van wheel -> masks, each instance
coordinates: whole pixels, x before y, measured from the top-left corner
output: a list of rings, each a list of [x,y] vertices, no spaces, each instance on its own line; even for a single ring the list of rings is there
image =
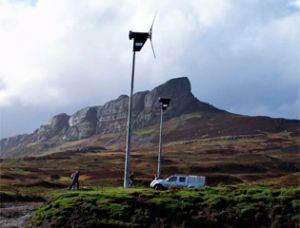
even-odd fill
[[[164,189],[162,185],[160,184],[158,184],[154,186],[154,189],[157,190],[163,190]]]

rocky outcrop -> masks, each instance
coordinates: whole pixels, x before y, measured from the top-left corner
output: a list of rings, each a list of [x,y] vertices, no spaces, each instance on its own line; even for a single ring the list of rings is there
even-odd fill
[[[68,122],[69,126],[68,130],[67,131],[64,135],[64,140],[75,140],[89,137],[96,133],[97,114],[97,110],[101,107],[88,107],[83,109],[82,109],[77,112],[70,117]]]
[[[32,134],[24,134],[11,137],[2,139],[0,142],[0,157],[3,158],[7,157],[11,157],[11,150],[21,150],[28,145],[35,142],[37,140],[36,133],[36,132]]]
[[[156,123],[160,120],[159,115],[160,115],[161,105],[158,101],[159,97],[166,97],[171,98],[171,102],[169,106],[164,115],[164,119],[167,120],[180,115],[187,113],[199,111],[206,112],[224,112],[206,103],[201,102],[196,98],[194,96],[191,91],[191,85],[189,80],[185,77],[170,80],[163,84],[155,88],[149,92],[145,95],[144,104],[144,108],[142,112],[140,112],[134,122],[134,127],[139,128],[145,127]]]
[[[101,109],[98,110],[97,117],[98,118],[97,125],[97,133],[107,133],[121,131],[126,126],[126,122],[128,107],[128,102],[129,98],[125,95],[121,95],[120,97],[115,100],[107,102],[107,103],[103,105]]]
[[[1,151],[8,151],[12,148],[22,145],[26,145],[26,142],[42,142],[53,141],[56,143],[67,141],[77,140],[90,137],[96,134],[103,134],[123,131],[126,129],[129,97],[126,95],[122,95],[115,100],[110,101],[101,106],[88,107],[80,110],[70,116],[64,113],[54,116],[49,123],[42,126],[29,136],[20,136],[0,140]],[[150,91],[137,92],[133,96],[133,113],[132,117],[133,123],[133,128],[143,128],[160,122],[159,114],[160,116],[161,105],[158,101],[159,97],[168,97],[172,99],[170,106],[165,112],[164,119],[167,120],[185,113],[200,111],[201,112],[224,112],[208,104],[201,102],[193,96],[191,89],[191,85],[187,77],[183,77],[170,80]]]
[[[97,133],[105,133],[118,132],[123,130],[126,128],[128,113],[128,107],[129,97],[126,95],[121,95],[120,97],[103,105],[101,109],[99,109],[97,116],[98,121],[97,124]],[[145,104],[145,98],[149,91],[145,91],[143,92],[139,92],[133,95],[133,112],[132,116],[133,122],[136,126],[137,127],[142,127],[142,125],[136,124],[138,122],[136,120],[138,116],[142,114],[144,110]]]
[[[70,116],[64,113],[60,114],[59,114],[53,117],[50,122],[50,126],[54,133],[58,133],[58,132],[67,130],[69,126],[69,122]]]
[[[70,117],[67,114],[63,113],[55,116],[51,119],[49,124],[41,125],[39,129],[37,129],[36,134],[39,141],[44,141],[48,139],[57,135],[57,134],[66,132],[66,131],[69,127],[68,121]]]

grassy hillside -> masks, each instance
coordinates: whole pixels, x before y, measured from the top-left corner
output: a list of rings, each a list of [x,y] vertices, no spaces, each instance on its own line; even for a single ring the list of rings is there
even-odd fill
[[[166,177],[175,173],[201,175],[207,176],[208,185],[213,186],[221,183],[226,184],[249,183],[255,182],[275,184],[281,186],[295,186],[299,184],[299,164],[300,156],[299,149],[300,141],[299,137],[291,136],[289,132],[284,132],[234,136],[225,136],[210,138],[177,141],[163,144],[162,176]],[[0,187],[2,191],[23,192],[34,192],[38,193],[47,192],[51,189],[58,189],[65,188],[70,182],[69,174],[79,168],[82,174],[81,179],[82,186],[122,186],[124,166],[124,153],[121,148],[103,148],[95,147],[86,147],[81,150],[65,150],[55,153],[49,153],[43,156],[20,159],[5,160],[1,161]],[[141,148],[133,148],[131,164],[131,171],[135,172],[135,177],[142,185],[150,182],[156,173],[157,161],[157,147],[151,146],[146,146]]]
[[[97,136],[92,139],[66,143],[57,147],[48,149],[38,156],[19,159],[10,159],[0,160],[1,169],[0,178],[1,202],[36,201],[46,199],[50,202],[41,207],[31,221],[34,226],[47,227],[108,227],[146,227],[287,227],[299,227],[300,170],[299,165],[300,155],[299,150],[300,140],[299,135],[292,131],[266,132],[256,131],[251,134],[229,135],[219,135],[201,136],[202,127],[210,127],[212,123],[202,126],[195,125],[193,121],[184,127],[178,122],[171,122],[165,124],[162,169],[162,176],[166,177],[175,173],[201,175],[207,176],[208,187],[201,189],[171,190],[164,192],[156,192],[149,189],[129,189],[115,188],[123,185],[124,157],[124,145],[123,134],[114,142],[116,135]],[[156,173],[157,163],[157,128],[148,128],[134,132],[131,165],[130,170],[134,172],[137,186],[148,186]],[[81,169],[80,184],[84,188],[80,191],[69,192],[65,190],[70,183],[69,174],[76,169]],[[181,129],[183,135],[176,139],[179,131],[173,129]],[[152,142],[143,144],[143,137]],[[186,116],[187,120],[200,117]],[[109,147],[104,142],[113,142]]]
[[[136,189],[106,188],[89,191],[84,191],[64,192],[56,193],[54,198],[49,202],[38,209],[31,220],[31,224],[37,227],[300,227],[299,223],[300,205],[300,188],[279,188],[262,185],[236,185],[234,186],[227,186],[207,187],[199,189],[172,189],[167,191],[159,192],[149,189]]]

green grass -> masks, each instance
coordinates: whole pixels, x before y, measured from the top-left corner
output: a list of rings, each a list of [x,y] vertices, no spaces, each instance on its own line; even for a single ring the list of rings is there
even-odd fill
[[[247,185],[225,186],[221,185],[216,187],[207,187],[199,189],[173,189],[161,192],[143,188],[137,189],[109,188],[87,191],[77,191],[71,192],[61,191],[53,195],[53,199],[48,203],[39,208],[31,219],[31,223],[36,226],[46,227],[50,224],[60,227],[70,227],[76,223],[83,227],[107,226],[112,227],[147,227],[151,225],[157,226],[162,225],[188,227],[194,226],[199,226],[245,227],[262,226],[273,227],[284,226],[299,227],[298,221],[299,217],[300,192],[300,188],[279,188],[263,185]]]

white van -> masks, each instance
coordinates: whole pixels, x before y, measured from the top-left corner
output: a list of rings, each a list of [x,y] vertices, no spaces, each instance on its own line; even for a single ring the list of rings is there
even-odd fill
[[[150,187],[156,189],[156,190],[160,190],[167,189],[171,187],[203,187],[205,186],[206,178],[205,176],[201,176],[181,175],[176,175],[178,174],[170,176],[166,179],[157,179],[153,180],[150,184]]]

